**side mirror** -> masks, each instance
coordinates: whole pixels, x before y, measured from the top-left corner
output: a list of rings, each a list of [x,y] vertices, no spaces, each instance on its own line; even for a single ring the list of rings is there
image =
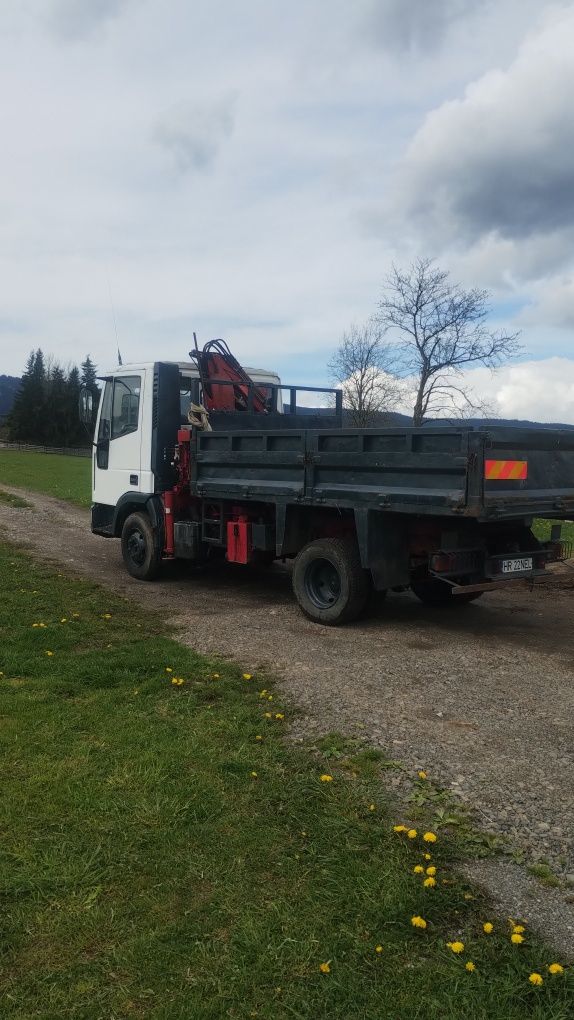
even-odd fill
[[[93,423],[93,419],[94,403],[92,391],[87,386],[82,386],[79,395],[79,416],[80,422],[86,426],[91,426]]]

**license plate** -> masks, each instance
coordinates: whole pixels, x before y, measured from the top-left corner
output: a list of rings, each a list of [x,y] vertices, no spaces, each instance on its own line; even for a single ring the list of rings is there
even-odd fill
[[[527,557],[523,558],[518,558],[503,560],[502,563],[502,572],[505,573],[531,571],[533,568],[533,561],[532,557]]]

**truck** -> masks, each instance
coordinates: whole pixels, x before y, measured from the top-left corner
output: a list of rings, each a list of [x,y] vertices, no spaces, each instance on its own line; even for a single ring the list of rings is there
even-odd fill
[[[344,427],[341,391],[283,385],[275,373],[242,368],[219,340],[182,363],[162,361],[119,366],[104,377],[93,442],[91,530],[100,537],[120,539],[124,563],[132,577],[146,582],[156,578],[165,563],[179,559],[198,565],[223,559],[236,565],[291,561],[293,593],[304,615],[316,622],[333,626],[355,620],[365,611],[372,593],[411,589],[422,602],[443,607],[470,604],[485,592],[515,584],[530,584],[543,577],[549,564],[568,558],[572,549],[562,540],[560,521],[574,516],[574,431],[496,426]],[[553,520],[549,541],[539,541],[532,529],[535,517]],[[81,419],[93,424],[91,393],[81,393]],[[323,407],[304,407],[319,394]]]

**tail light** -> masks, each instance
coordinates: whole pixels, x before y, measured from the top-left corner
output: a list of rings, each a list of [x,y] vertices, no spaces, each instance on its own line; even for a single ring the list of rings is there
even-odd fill
[[[572,543],[564,541],[550,541],[544,545],[547,562],[555,562],[570,559],[572,555]]]
[[[453,560],[453,556],[446,553],[437,553],[431,556],[430,561],[430,566],[431,570],[437,573],[444,573],[449,572],[452,568]]]

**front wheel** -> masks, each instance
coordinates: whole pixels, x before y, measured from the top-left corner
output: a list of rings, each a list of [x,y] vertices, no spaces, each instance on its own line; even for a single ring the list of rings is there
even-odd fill
[[[436,578],[430,578],[426,580],[412,583],[411,587],[413,592],[423,603],[428,605],[454,607],[471,603],[480,597],[484,592],[476,592],[462,593],[458,595],[453,594],[452,587],[447,583]]]
[[[128,516],[123,526],[121,537],[121,546],[124,563],[129,573],[135,578],[148,581],[152,580],[158,575],[161,565],[161,552],[159,548],[157,538],[149,517],[145,512],[138,512]]]
[[[337,625],[356,619],[364,610],[368,601],[371,589],[370,574],[361,567],[358,549],[353,541],[339,539],[322,539],[311,542],[302,549],[296,558],[293,570],[292,581],[295,596],[303,613],[313,621],[328,625]]]

